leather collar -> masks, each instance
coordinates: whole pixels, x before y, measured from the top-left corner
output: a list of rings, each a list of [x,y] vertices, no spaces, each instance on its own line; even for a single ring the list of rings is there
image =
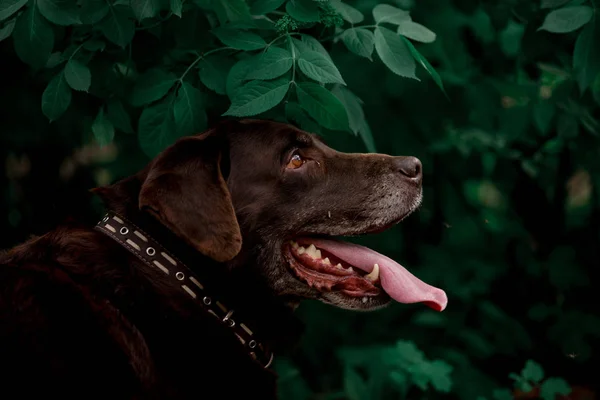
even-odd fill
[[[165,277],[187,294],[188,297],[232,331],[251,358],[265,368],[269,368],[273,360],[274,355],[255,335],[252,329],[245,323],[236,319],[234,311],[218,300],[216,296],[186,265],[144,231],[130,221],[110,210],[94,228],[110,237],[137,257],[145,266],[162,271]]]

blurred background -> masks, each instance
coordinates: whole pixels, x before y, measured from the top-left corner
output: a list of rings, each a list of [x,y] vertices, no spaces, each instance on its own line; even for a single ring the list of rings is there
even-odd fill
[[[600,76],[600,38],[596,24],[596,4],[591,1],[538,0],[387,0],[437,35],[435,42],[414,45],[440,75],[445,94],[423,67],[417,70],[418,80],[397,76],[373,53],[373,60],[353,54],[339,39],[339,32],[351,25],[340,20],[297,26],[320,41],[351,91],[360,99],[369,128],[352,132],[319,128],[319,123],[305,116],[291,119],[283,103],[259,116],[288,121],[323,134],[331,146],[342,151],[364,152],[370,150],[397,155],[416,155],[424,164],[424,203],[420,211],[389,231],[359,241],[399,261],[420,278],[447,291],[450,305],[440,314],[420,305],[398,305],[372,313],[349,312],[312,302],[302,303],[297,312],[307,325],[300,348],[277,359],[282,399],[536,399],[595,399],[600,379],[600,322],[598,293],[600,249]],[[225,19],[233,23],[243,1],[158,1],[156,12],[144,15],[137,0],[109,2],[111,12],[131,7],[133,14],[109,20],[98,1],[2,0],[0,4],[0,173],[0,248],[8,248],[35,234],[42,234],[66,219],[76,218],[95,223],[103,209],[87,190],[134,173],[183,131],[160,139],[142,132],[142,107],[128,96],[145,72],[159,64],[179,77],[198,53],[218,47],[209,29]],[[231,103],[223,90],[195,71],[186,78],[201,95],[203,126],[218,121]],[[366,16],[362,25],[373,24],[372,10],[379,0],[349,0],[345,2]],[[283,1],[271,1],[268,21],[276,21],[292,14]],[[70,60],[80,60],[69,80],[70,89],[60,74]],[[25,36],[36,21],[46,29],[41,37]],[[220,69],[225,74],[243,55],[237,54]],[[91,73],[91,86],[81,79],[81,64]],[[115,37],[114,28],[125,29],[127,38]],[[278,35],[258,30],[267,42]],[[554,23],[554,28],[539,30],[542,25]],[[48,31],[53,39],[48,50]]]

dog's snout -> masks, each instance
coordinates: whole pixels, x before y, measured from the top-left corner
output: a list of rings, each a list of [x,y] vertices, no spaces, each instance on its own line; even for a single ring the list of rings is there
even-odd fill
[[[397,157],[394,163],[396,169],[401,173],[407,177],[411,179],[420,180],[422,176],[422,166],[421,162],[418,158],[410,156],[411,157]]]

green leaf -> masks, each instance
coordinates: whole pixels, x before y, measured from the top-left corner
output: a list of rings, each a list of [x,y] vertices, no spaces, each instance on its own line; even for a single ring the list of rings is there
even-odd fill
[[[452,381],[450,377],[453,367],[450,365],[440,360],[436,360],[429,362],[423,362],[414,366],[410,369],[413,379],[423,383],[422,384],[421,389],[426,389],[427,381],[432,385],[434,389],[440,392],[449,393],[452,387]]]
[[[573,138],[577,136],[579,132],[579,127],[578,120],[575,116],[571,114],[563,113],[558,116],[556,127],[557,132],[560,138],[564,138],[568,139]]]
[[[556,137],[547,141],[542,148],[546,153],[551,154],[557,154],[561,152],[561,151],[564,147],[564,141],[562,138]],[[553,283],[557,282],[555,279]]]
[[[208,88],[219,94],[226,94],[226,85],[228,74],[232,68],[233,62],[230,58],[219,56],[214,56],[202,60],[199,66],[199,77],[202,83]]]
[[[262,15],[276,10],[287,0],[258,0],[251,6],[250,11],[251,9],[251,14],[256,15]]]
[[[96,24],[105,17],[108,13],[110,9],[109,4],[106,0],[87,0],[83,2],[80,16],[81,20],[84,24]]]
[[[542,367],[538,364],[532,360],[528,360],[524,368],[521,373],[522,378],[526,380],[531,381],[535,383],[539,383],[544,377],[544,373]]]
[[[302,40],[292,39],[292,44],[293,42],[295,48],[297,49],[299,54],[303,52],[310,51],[315,51],[322,54],[326,57],[332,62],[333,62],[329,53],[318,40],[311,36],[310,35],[302,34],[301,39]]]
[[[370,127],[366,119],[363,109],[363,104],[362,100],[346,87],[337,84],[332,90],[332,92],[340,101],[344,105],[349,121],[350,130],[355,134],[359,134],[366,147],[368,152],[376,152],[374,141]]]
[[[173,113],[171,107],[171,100],[167,99],[143,110],[138,123],[138,139],[141,147],[145,154],[152,158],[156,156],[167,147],[175,142],[175,140],[179,137],[178,132],[175,128]]]
[[[303,51],[299,56],[298,65],[301,71],[308,77],[318,82],[325,83],[338,83],[345,84],[345,83],[339,71],[332,61],[316,51]]]
[[[447,96],[444,88],[443,83],[441,78],[437,72],[431,65],[427,60],[414,46],[408,39],[402,38],[415,60],[419,62],[423,67],[430,75],[434,81],[441,90]]]
[[[511,57],[515,57],[519,55],[521,51],[521,46],[525,30],[525,25],[514,21],[510,20],[505,29],[500,32],[499,39],[499,44],[502,50],[506,56]]]
[[[105,49],[106,45],[104,41],[95,39],[91,39],[91,40],[86,41],[83,46],[83,48],[89,51],[95,52],[96,51],[102,51]]]
[[[14,14],[22,8],[29,0],[0,0],[0,22],[8,18]]]
[[[514,400],[514,398],[510,390],[508,389],[495,389],[492,394],[494,400]]]
[[[517,387],[523,392],[528,393],[532,391],[533,390],[533,386],[529,382],[525,380],[522,380],[517,383]]]
[[[348,400],[366,400],[370,398],[368,388],[366,384],[358,373],[355,372],[354,369],[347,367],[344,374],[344,392]]]
[[[58,25],[67,26],[81,23],[79,16],[79,10],[75,1],[71,0],[36,0],[40,12],[46,19]]]
[[[370,31],[364,28],[352,28],[345,31],[344,32],[341,37],[342,41],[349,50],[357,55],[364,57],[372,61],[372,55],[374,47],[374,40],[375,42],[374,34]]]
[[[319,22],[319,8],[317,3],[313,0],[289,0],[286,5],[286,11],[290,16],[298,21],[305,22]]]
[[[250,20],[231,22],[226,25],[226,28],[230,29],[253,30],[251,29],[270,30],[276,30],[275,22],[267,18],[254,18],[254,17]]]
[[[59,52],[53,52],[46,63],[45,68],[49,68],[47,69],[53,68],[59,65],[65,61],[64,54]]]
[[[555,313],[555,309],[553,306],[549,306],[543,303],[537,303],[530,308],[528,312],[529,318],[537,322],[541,322],[547,319]]]
[[[522,160],[521,163],[521,168],[532,178],[536,178],[539,174],[539,167],[531,160]]]
[[[403,340],[397,340],[395,348],[395,352],[390,354],[390,356],[394,357],[394,361],[399,362],[406,365],[416,364],[420,364],[425,362],[425,356],[421,350],[411,341]]]
[[[388,374],[392,382],[398,391],[405,392],[409,386],[413,383],[417,384],[415,383],[417,382],[409,382],[408,377],[404,372],[396,371],[392,371]]]
[[[362,101],[352,92],[346,87],[337,84],[331,91],[345,107],[349,122],[349,128],[354,134],[358,134],[363,122],[365,118],[362,105]]]
[[[34,68],[40,68],[44,66],[49,58],[53,48],[54,42],[54,33],[52,28],[48,22],[43,18],[38,10],[35,6],[30,6],[21,14],[17,17],[13,36],[15,50],[20,59]]]
[[[49,83],[42,95],[42,111],[44,114],[51,122],[57,119],[66,111],[70,104],[72,95],[67,83],[62,72],[61,72],[52,79]]]
[[[107,116],[115,128],[125,133],[130,134],[134,133],[130,117],[125,109],[123,103],[119,100],[113,99],[108,102],[107,107]]]
[[[544,30],[555,33],[566,33],[574,31],[578,29],[590,21],[593,15],[593,9],[588,6],[569,6],[550,12],[546,17],[543,24],[538,30]]]
[[[83,91],[88,91],[90,87],[91,83],[91,74],[90,70],[87,66],[76,60],[72,59],[67,62],[64,70],[65,78],[67,82],[74,90]]]
[[[170,8],[172,13],[180,18],[182,17],[183,5],[183,0],[170,0]]]
[[[320,128],[318,124],[308,116],[298,103],[290,101],[286,103],[285,110],[286,119],[290,122],[295,122],[300,128],[308,132],[316,133],[320,133]]]
[[[535,125],[539,132],[545,135],[549,132],[555,114],[556,108],[553,103],[547,100],[542,100],[544,101],[540,101],[533,106],[533,120]]]
[[[352,24],[356,24],[362,22],[364,19],[364,15],[360,11],[353,7],[345,3],[340,0],[331,0],[330,3],[333,7],[342,17],[346,21]]]
[[[137,20],[141,21],[148,18],[153,18],[159,13],[160,9],[160,0],[130,0],[130,4],[133,12]]]
[[[568,396],[571,392],[571,387],[564,379],[551,377],[544,381],[541,385],[540,390],[540,397],[544,400],[556,400],[557,395]]]
[[[110,11],[107,18],[106,18],[97,25],[108,40],[121,47],[124,47],[132,41],[135,33],[135,24],[130,18],[130,16],[126,7],[113,6]]]
[[[101,108],[92,124],[91,128],[95,138],[99,145],[103,147],[109,144],[113,141],[115,133],[114,127],[110,120],[106,117],[104,112],[104,108]]]
[[[251,21],[252,19],[249,8],[245,0],[212,0],[212,7],[217,14],[221,25],[223,25],[228,21],[232,22],[241,21]]]
[[[588,88],[600,72],[600,52],[596,50],[600,48],[600,24],[596,24],[594,21],[585,26],[579,35],[575,43],[573,58],[573,63],[574,73],[582,93]]]
[[[591,88],[592,92],[592,95],[596,103],[596,104],[600,106],[600,75],[598,75],[594,81]]]
[[[541,8],[553,8],[561,6],[569,2],[571,0],[541,0]]]
[[[188,135],[198,133],[206,129],[207,117],[203,105],[202,93],[187,82],[184,82],[179,89],[177,95],[173,108],[175,125],[180,135]]]
[[[376,153],[377,151],[374,139],[372,133],[371,128],[365,118],[359,128],[359,134],[365,145],[368,152]]]
[[[234,92],[232,103],[230,107],[223,115],[240,117],[245,116],[253,116],[262,113],[271,109],[280,103],[288,91],[290,82],[286,79],[282,78],[274,81],[258,81],[260,80],[251,81]]]
[[[243,30],[241,31],[250,30],[257,30],[261,29],[268,30],[276,30],[274,22],[269,20],[266,18],[257,17],[250,21],[240,21],[228,23],[223,29],[238,30]]]
[[[240,88],[243,84],[247,75],[249,74],[252,69],[256,59],[255,57],[248,57],[237,62],[230,70],[227,76],[226,85],[226,89],[227,95],[231,98],[236,90]]]
[[[519,375],[513,372],[510,372],[508,376],[509,378],[515,380],[515,383],[520,381],[524,379]]]
[[[436,34],[424,26],[413,21],[407,20],[399,24],[397,32],[398,34],[406,37],[413,40],[425,43],[430,43],[434,42],[436,38]]]
[[[389,23],[397,25],[403,22],[411,19],[409,12],[402,10],[387,4],[379,4],[373,8],[373,16],[377,24],[385,23]]]
[[[8,38],[12,33],[14,29],[16,21],[17,20],[13,19],[5,23],[3,27],[1,28],[0,29],[0,42]]]
[[[139,106],[151,103],[164,97],[177,80],[176,76],[172,73],[169,73],[159,69],[151,69],[144,74],[136,83],[132,91],[131,105],[135,106]]]
[[[259,79],[266,80],[276,78],[288,72],[292,67],[294,61],[291,54],[288,50],[272,46],[259,56],[246,78],[249,79]]]
[[[387,28],[379,27],[375,29],[375,47],[378,54],[382,61],[391,71],[400,76],[418,80],[415,74],[416,66],[415,61],[407,45],[405,40]]]
[[[212,31],[222,43],[232,48],[240,50],[256,50],[264,48],[267,45],[263,38],[253,33],[239,30],[224,28],[217,28]]]
[[[297,85],[297,94],[299,102],[303,109],[322,126],[328,129],[335,130],[347,130],[349,127],[348,117],[345,109],[341,102],[328,90],[321,86],[310,82],[304,82]]]

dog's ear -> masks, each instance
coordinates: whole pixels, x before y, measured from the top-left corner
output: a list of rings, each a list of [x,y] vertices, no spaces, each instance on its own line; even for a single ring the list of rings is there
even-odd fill
[[[228,145],[222,137],[208,133],[202,135],[181,139],[158,156],[151,164],[139,194],[139,208],[150,213],[164,225],[203,254],[220,262],[228,261],[237,255],[241,249],[242,239],[232,202],[221,168],[228,159]]]

